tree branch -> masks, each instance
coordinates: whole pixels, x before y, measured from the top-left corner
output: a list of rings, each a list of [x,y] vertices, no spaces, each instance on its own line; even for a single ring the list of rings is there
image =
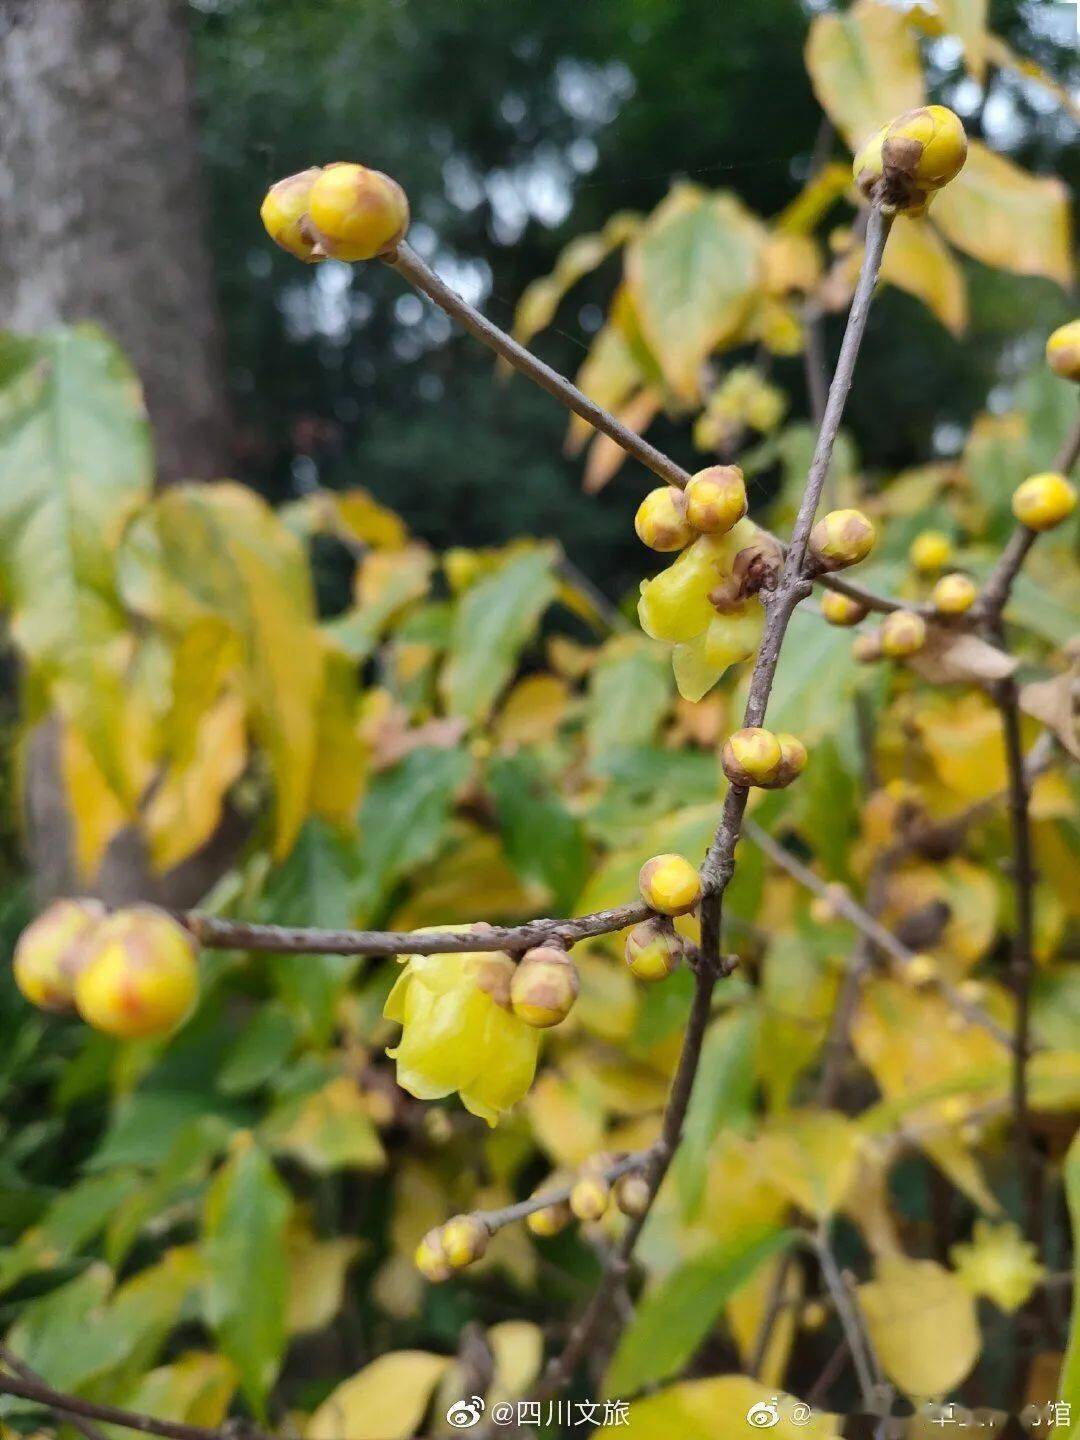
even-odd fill
[[[564,1203],[568,1200],[577,1177],[562,1183],[543,1188],[524,1200],[495,1209],[467,1212],[474,1218],[482,1222],[491,1233],[524,1219],[529,1215],[550,1206]],[[623,1156],[605,1168],[602,1173],[609,1185],[625,1175],[643,1169],[648,1162],[652,1150],[645,1150]]]
[[[223,1440],[227,1433],[234,1440],[271,1440],[270,1436],[253,1426],[231,1422],[228,1428],[214,1429],[157,1418],[110,1405],[93,1402],[55,1390],[43,1381],[37,1381],[0,1374],[0,1393],[5,1393],[40,1405],[64,1416],[116,1425],[144,1433],[163,1437],[167,1440]]]
[[[47,1384],[43,1378],[5,1345],[0,1345],[0,1363],[14,1374],[25,1381],[39,1385]],[[108,1440],[104,1432],[90,1420],[74,1416],[67,1416],[67,1422],[87,1440]]]

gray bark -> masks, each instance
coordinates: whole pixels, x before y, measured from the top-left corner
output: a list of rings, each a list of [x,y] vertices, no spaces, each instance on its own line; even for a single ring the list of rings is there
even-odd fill
[[[205,230],[191,92],[189,40],[184,0],[0,0],[0,327],[37,331],[67,320],[94,319],[118,339],[140,374],[154,431],[160,481],[221,476],[229,469],[222,350]]]

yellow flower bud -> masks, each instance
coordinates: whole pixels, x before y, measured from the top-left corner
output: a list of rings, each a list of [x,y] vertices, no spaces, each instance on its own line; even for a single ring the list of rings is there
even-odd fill
[[[861,634],[855,637],[852,644],[852,655],[856,662],[864,664],[874,662],[882,657],[882,646],[879,632],[870,634]]]
[[[814,898],[809,908],[811,918],[818,924],[827,924],[836,920],[842,913],[842,903],[848,899],[848,891],[844,885],[837,883],[827,885],[826,894]]]
[[[647,1212],[651,1199],[650,1187],[644,1176],[638,1173],[630,1173],[620,1177],[615,1186],[614,1191],[616,1205],[626,1216],[639,1217]]]
[[[653,857],[642,866],[637,880],[642,898],[649,907],[661,914],[672,916],[688,913],[700,899],[700,881],[697,869],[685,858],[677,854],[664,853]]]
[[[425,1234],[414,1253],[414,1262],[416,1267],[429,1282],[438,1284],[448,1280],[452,1273],[452,1267],[447,1257],[443,1246],[442,1231],[440,1227],[436,1227]]]
[[[940,105],[926,105],[906,112],[889,123],[882,145],[882,158],[886,184],[909,193],[934,191],[945,185],[959,173],[967,159],[967,138],[962,122],[952,110]]]
[[[685,491],[686,517],[693,529],[701,533],[727,533],[747,512],[747,498],[743,473],[737,465],[715,465],[696,473],[688,483]]]
[[[803,1307],[800,1318],[802,1328],[809,1332],[815,1332],[823,1328],[828,1317],[828,1312],[822,1301],[814,1300],[806,1303]]]
[[[933,589],[931,597],[935,610],[944,615],[958,615],[968,612],[977,597],[978,591],[976,584],[969,576],[961,573],[954,573],[945,576],[938,580]]]
[[[510,999],[514,1014],[531,1027],[541,1029],[560,1024],[570,1012],[579,992],[579,980],[575,966],[566,951],[554,946],[540,946],[527,951],[518,965],[510,985]]]
[[[1067,518],[1075,508],[1077,500],[1076,492],[1065,476],[1054,472],[1045,472],[1028,477],[1014,492],[1012,499],[1012,511],[1017,520],[1031,530],[1042,531],[1055,527]]]
[[[677,968],[683,955],[683,942],[668,921],[656,917],[652,917],[632,927],[627,936],[625,946],[625,960],[632,973],[640,980],[650,983],[664,980]]]
[[[781,749],[781,762],[776,772],[768,782],[761,782],[764,788],[774,789],[783,788],[793,782],[804,771],[808,758],[807,750],[798,737],[788,733],[777,733],[775,737]]]
[[[198,995],[198,971],[196,949],[190,934],[165,912],[152,906],[139,906],[113,914],[95,930],[84,965],[75,981],[75,1001],[80,1014],[91,1026],[108,1034],[124,1038],[165,1035],[177,1027],[192,1011]]]
[[[903,969],[902,976],[905,981],[916,988],[926,988],[936,983],[939,977],[939,968],[935,958],[922,952],[912,956]]]
[[[911,544],[908,554],[912,566],[922,574],[931,574],[944,568],[953,558],[953,546],[950,537],[942,531],[928,530],[920,533]]]
[[[583,1174],[575,1183],[571,1191],[569,1199],[570,1209],[579,1220],[586,1222],[595,1222],[602,1218],[608,1208],[611,1192],[609,1184],[602,1176],[594,1174]]]
[[[887,616],[880,629],[880,642],[882,654],[890,658],[899,659],[908,657],[918,652],[925,642],[927,633],[926,622],[913,611],[897,610]]]
[[[809,549],[822,571],[834,571],[857,563],[863,559],[873,547],[876,538],[873,524],[863,513],[855,509],[840,509],[828,513],[813,527],[809,540]]]
[[[887,127],[883,127],[868,138],[856,152],[853,160],[852,171],[857,187],[868,200],[874,198],[875,189],[883,178],[883,160],[882,153]],[[849,230],[845,236],[851,236]]]
[[[973,1004],[981,1004],[986,996],[986,987],[984,983],[976,979],[966,979],[958,987],[958,991],[962,998]]]
[[[568,1203],[560,1201],[531,1212],[526,1219],[526,1224],[531,1233],[541,1238],[550,1238],[560,1233],[570,1222],[572,1214]]]
[[[486,1251],[491,1234],[486,1225],[474,1215],[465,1214],[453,1217],[444,1224],[441,1230],[441,1247],[447,1263],[454,1269],[464,1268],[482,1258]]]
[[[315,235],[311,228],[308,215],[310,193],[315,179],[323,172],[316,166],[280,180],[271,186],[263,200],[260,210],[260,217],[269,236],[282,248],[305,263],[313,263],[325,257],[317,248]]]
[[[1046,345],[1046,359],[1051,369],[1063,378],[1074,381],[1080,381],[1080,320],[1074,320],[1056,329],[1050,336]]]
[[[397,182],[383,173],[358,164],[340,162],[327,166],[314,180],[308,198],[309,219],[317,232],[318,245],[326,254],[345,261],[364,261],[392,251],[405,234],[410,219],[407,196]]]
[[[835,626],[850,627],[860,623],[868,612],[867,607],[860,602],[837,592],[826,590],[821,597],[821,610],[827,621]]]
[[[63,899],[54,902],[23,931],[16,944],[13,956],[13,971],[16,985],[27,1000],[45,1010],[60,1012],[74,1010],[74,983],[88,956],[90,940],[105,917],[105,907],[96,900]]]
[[[639,506],[635,516],[635,530],[640,540],[651,549],[661,552],[681,551],[694,537],[694,531],[688,520],[686,495],[677,486],[659,486],[647,494]]]
[[[721,755],[722,767],[732,785],[745,788],[754,785],[769,786],[780,772],[783,760],[783,753],[778,739],[771,731],[758,727],[747,727],[736,731],[725,742]]]

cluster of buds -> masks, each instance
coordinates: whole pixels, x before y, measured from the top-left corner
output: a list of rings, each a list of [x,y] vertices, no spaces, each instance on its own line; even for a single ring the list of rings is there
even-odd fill
[[[796,736],[786,733],[776,733],[760,727],[745,727],[733,733],[724,744],[721,756],[722,767],[731,785],[741,788],[758,787],[768,789],[783,788],[792,783],[804,770],[808,758],[806,748]]]
[[[967,158],[967,139],[962,122],[952,110],[940,105],[925,105],[905,112],[875,133],[860,148],[854,157],[853,172],[857,185],[866,197],[893,211],[901,210],[913,216],[923,215],[933,194],[951,181],[961,170]]]
[[[425,1234],[415,1251],[414,1260],[417,1268],[431,1283],[444,1283],[456,1271],[466,1268],[481,1259],[486,1252],[490,1238],[490,1232],[486,1224],[475,1215],[464,1214],[456,1216]]]
[[[644,544],[659,552],[671,552],[684,549],[698,535],[722,535],[730,531],[747,512],[747,499],[743,472],[736,466],[716,465],[699,472],[690,479],[684,491],[675,486],[659,487],[650,492],[641,503],[635,517],[635,531]]]
[[[173,1031],[191,1012],[199,994],[197,951],[190,934],[164,911],[146,904],[110,914],[96,900],[66,899],[54,902],[21,934],[12,957],[15,982],[26,999],[41,1008],[60,1013],[77,1013],[93,1028],[119,1038],[161,1036]]]
[[[389,176],[360,164],[339,162],[322,167],[316,166],[280,180],[269,188],[259,212],[269,237],[292,255],[308,264],[330,257],[346,261],[363,261],[392,253],[405,235],[409,221],[409,204],[403,189]]]

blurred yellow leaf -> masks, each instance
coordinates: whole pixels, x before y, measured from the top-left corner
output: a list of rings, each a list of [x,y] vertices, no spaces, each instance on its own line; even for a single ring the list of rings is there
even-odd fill
[[[861,1141],[857,1128],[846,1117],[835,1111],[807,1109],[790,1113],[782,1118],[768,1123],[759,1143],[760,1162],[773,1183],[806,1213],[819,1219],[829,1216],[839,1207],[855,1175]]]
[[[544,1070],[524,1102],[537,1141],[556,1165],[575,1168],[601,1147],[604,1131],[603,1113],[597,1101],[585,1095],[580,1087],[552,1070]]]
[[[748,1433],[765,1428],[774,1440],[833,1440],[841,1434],[839,1417],[805,1407],[794,1397],[740,1374],[681,1382],[630,1404],[629,1425],[624,1422],[605,1425],[596,1435],[611,1440],[632,1436],[634,1440],[717,1440],[745,1440]],[[749,1412],[755,1410],[760,1418],[747,1419]]]
[[[319,1174],[344,1168],[380,1169],[384,1162],[383,1149],[359,1088],[351,1078],[340,1076],[309,1096],[287,1105],[267,1121],[263,1131],[274,1152],[288,1154]]]
[[[709,193],[696,186],[676,185],[646,223],[627,253],[627,282],[646,340],[658,359],[669,387],[680,400],[693,404],[700,394],[700,364],[717,348],[735,339],[759,291],[764,227],[732,193]]]
[[[597,434],[589,447],[582,483],[584,493],[595,494],[604,488],[627,460],[626,449],[605,434]],[[660,409],[660,399],[652,390],[642,389],[617,412],[616,418],[631,431],[639,435],[644,433]]]
[[[793,291],[810,292],[820,277],[822,266],[821,250],[816,238],[795,229],[779,226],[768,236],[763,250],[764,286],[769,294],[781,296]]]
[[[288,1293],[286,1311],[286,1325],[290,1335],[319,1331],[328,1326],[341,1309],[347,1271],[361,1247],[360,1240],[348,1236],[319,1241],[305,1225],[293,1225],[287,1236]]]
[[[513,746],[542,744],[554,738],[566,713],[570,698],[569,688],[562,678],[550,674],[538,674],[525,677],[517,682],[509,692],[494,722],[495,739],[501,746]]]
[[[763,1386],[777,1388],[782,1382],[797,1331],[799,1311],[798,1302],[802,1296],[804,1285],[803,1273],[799,1265],[785,1264],[786,1256],[780,1256],[759,1268],[726,1306],[726,1316],[744,1366],[749,1366],[756,1353],[763,1322],[770,1309],[780,1269],[784,1268],[782,1307],[776,1315],[769,1341],[757,1376]]]
[[[525,1394],[538,1376],[543,1358],[543,1336],[539,1326],[526,1321],[507,1321],[491,1327],[486,1336],[494,1364],[494,1375],[487,1399],[489,1409],[500,1401],[513,1400]]]
[[[605,409],[613,412],[623,408],[641,386],[645,377],[629,343],[618,326],[610,322],[599,330],[576,376],[576,384],[589,398]],[[578,453],[589,437],[596,433],[589,422],[574,414],[569,421],[565,451],[571,456]]]
[[[107,783],[86,742],[71,723],[63,725],[60,747],[61,773],[73,823],[75,862],[80,877],[89,881],[95,875],[110,841],[132,817]]]
[[[965,65],[972,77],[981,84],[985,74],[988,42],[987,21],[988,0],[931,0],[940,17],[946,33],[957,36],[963,44]]]
[[[927,222],[899,215],[895,221],[882,262],[881,275],[884,280],[918,299],[956,336],[964,333],[968,318],[967,287],[964,274],[938,235]]]
[[[914,714],[914,722],[941,782],[970,803],[1004,791],[1007,783],[1007,769],[1000,715],[987,696],[969,693],[957,698],[930,697]]]
[[[580,979],[580,993],[573,1012],[577,1023],[592,1034],[606,1041],[617,1044],[629,1040],[634,1030],[639,1008],[639,990],[627,967],[620,961],[615,961],[598,950],[591,952],[584,946],[575,947],[574,956]]]
[[[508,862],[498,836],[463,827],[456,831],[455,842],[436,867],[430,868],[420,876],[411,895],[392,915],[393,927],[409,931],[425,926],[464,923],[476,919],[478,894],[484,896],[486,914],[506,920],[523,919],[536,913],[535,906],[541,895],[525,886]]]
[[[349,826],[354,822],[369,763],[368,748],[360,732],[360,699],[356,661],[328,642],[323,651],[323,688],[317,711],[317,737],[309,801],[312,812],[339,826]]]
[[[434,1388],[451,1362],[449,1358],[420,1351],[399,1351],[384,1355],[335,1388],[313,1414],[305,1430],[305,1440],[340,1440],[347,1436],[364,1436],[364,1440],[405,1440],[415,1433],[428,1406]]]
[[[820,14],[812,21],[806,47],[806,64],[817,99],[850,147],[854,150],[876,130],[897,115],[924,102],[925,91],[917,41],[900,8],[870,0],[858,0],[848,12]]]
[[[336,493],[328,493],[324,498],[330,501],[340,525],[351,538],[374,549],[398,550],[408,542],[408,530],[397,514],[379,502],[364,489],[358,487]]]
[[[872,1345],[887,1376],[910,1396],[931,1399],[948,1393],[968,1375],[979,1356],[981,1340],[973,1297],[956,1276],[935,1262],[888,1255],[877,1262],[875,1279],[859,1287],[858,1295]]]
[[[225,1418],[239,1377],[236,1367],[223,1355],[191,1350],[182,1354],[170,1364],[158,1367],[143,1375],[130,1390],[125,1391],[121,1398],[124,1408],[157,1418],[211,1428],[219,1426]]]
[[[985,264],[1019,274],[1044,276],[1066,287],[1072,283],[1073,271],[1071,227],[1068,189],[1061,180],[1053,176],[1034,176],[975,140],[970,142],[967,162],[958,176],[936,196],[931,211],[935,223],[954,245]]]
[[[578,280],[601,264],[613,251],[630,239],[640,226],[640,217],[630,212],[618,212],[609,219],[601,232],[576,236],[561,252],[551,275],[539,278],[526,287],[515,309],[513,335],[526,346],[533,336],[553,321],[559,304],[566,293]]]
[[[166,633],[180,634],[210,614],[226,622],[242,646],[241,677],[254,731],[269,759],[276,790],[276,816],[273,852],[278,859],[287,853],[306,812],[316,740],[315,708],[321,684],[321,649],[317,640],[312,582],[303,546],[261,499],[241,485],[223,482],[213,485],[176,485],[159,494],[152,508],[127,529],[121,557],[121,580],[128,604],[158,622]]]
[[[832,161],[820,169],[806,184],[800,193],[787,205],[774,222],[776,231],[784,234],[809,235],[836,201],[852,184],[852,174],[849,165]]]
[[[244,770],[247,757],[245,704],[238,694],[225,693],[213,707],[204,712],[193,729],[189,756],[182,765],[171,765],[145,807],[143,821],[154,868],[164,872],[192,854],[211,838],[220,820],[225,793]]]

